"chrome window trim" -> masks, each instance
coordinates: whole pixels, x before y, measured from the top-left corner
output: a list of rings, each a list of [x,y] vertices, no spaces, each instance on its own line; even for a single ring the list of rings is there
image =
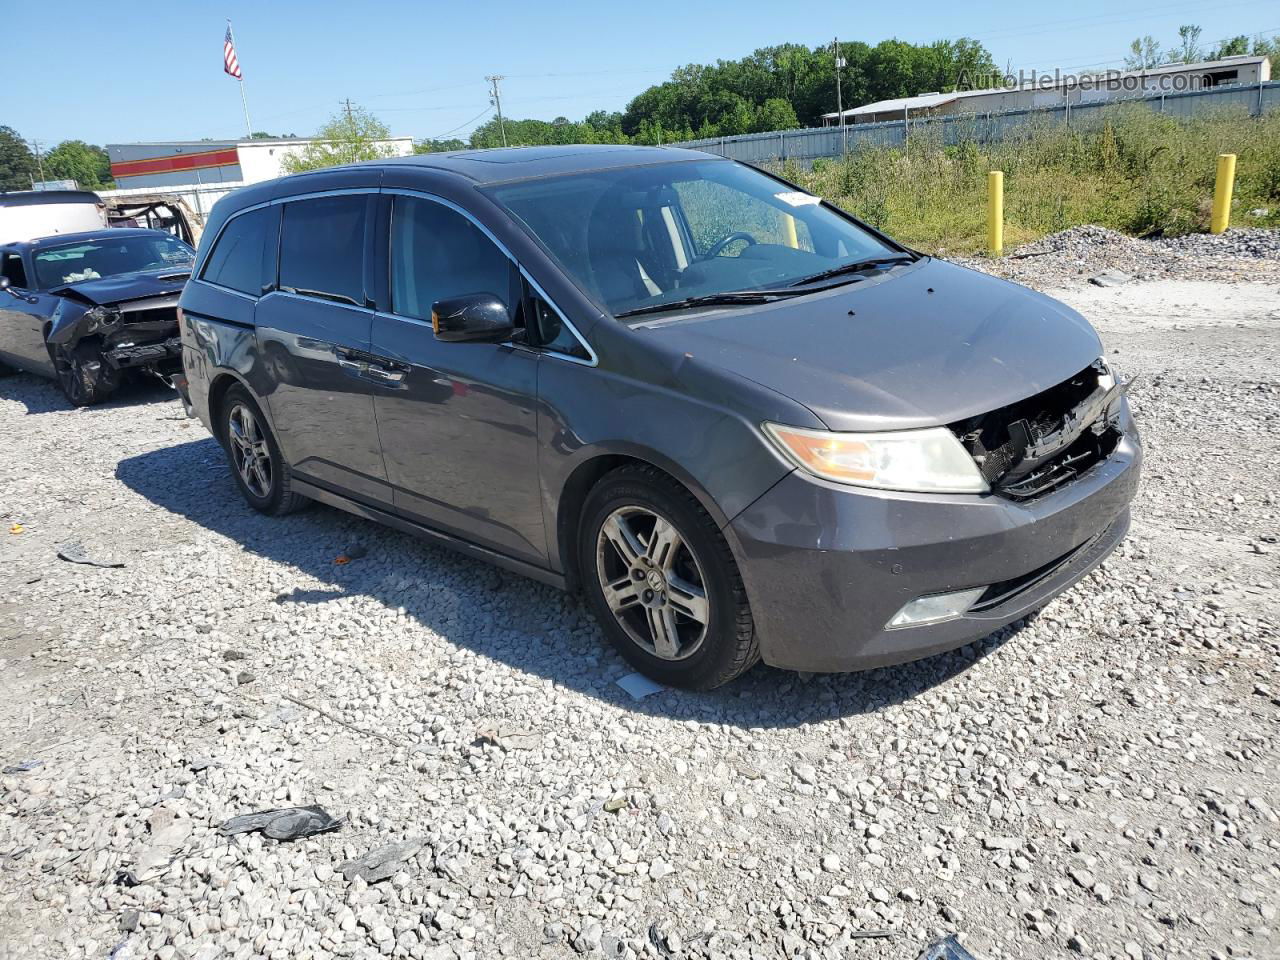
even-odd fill
[[[538,294],[557,314],[565,325],[590,356],[586,359],[566,354],[553,350],[542,350],[541,352],[569,362],[591,367],[598,366],[598,356],[586,339],[554,301],[528,272],[524,267],[517,263],[517,267],[522,275]]]
[[[520,344],[506,340],[502,345],[516,347],[584,366],[594,367],[598,365],[598,356],[591,345],[558,305],[533,278],[504,243],[469,211],[452,201],[428,192],[406,188],[383,188],[381,192],[388,195],[397,195],[426,200],[440,204],[460,214],[475,226],[505,255],[537,293],[555,312],[589,356],[589,360],[546,348],[533,348],[526,344]],[[405,317],[387,310],[388,315],[401,319],[424,323],[416,318]]]
[[[202,278],[194,279],[187,281],[190,283],[196,283],[210,287],[220,292],[229,294],[256,303],[262,296],[255,296]]]
[[[286,297],[322,305],[357,311],[371,315],[376,312],[372,308],[329,298],[318,297],[277,288],[262,296],[276,294]]]

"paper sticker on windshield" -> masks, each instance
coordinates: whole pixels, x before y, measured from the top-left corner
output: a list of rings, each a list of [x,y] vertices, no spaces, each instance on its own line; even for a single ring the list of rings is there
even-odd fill
[[[821,198],[801,191],[791,191],[774,194],[776,198],[794,207],[810,205],[816,205],[821,203]]]

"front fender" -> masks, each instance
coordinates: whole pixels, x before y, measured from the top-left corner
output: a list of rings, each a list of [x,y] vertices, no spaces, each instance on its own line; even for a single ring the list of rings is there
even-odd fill
[[[57,345],[72,346],[88,334],[92,322],[89,316],[91,306],[64,299],[58,301],[50,320],[50,324],[45,338],[48,345]]]

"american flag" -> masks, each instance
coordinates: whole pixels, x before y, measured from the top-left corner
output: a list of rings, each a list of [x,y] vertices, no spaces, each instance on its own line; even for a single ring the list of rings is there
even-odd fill
[[[227,29],[224,41],[224,71],[228,74],[237,79],[242,79],[242,75],[236,53],[230,24],[228,23]]]

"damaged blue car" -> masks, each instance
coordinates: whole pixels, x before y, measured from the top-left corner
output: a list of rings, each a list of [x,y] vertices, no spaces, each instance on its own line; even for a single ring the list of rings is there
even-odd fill
[[[177,320],[177,300],[190,274],[194,250],[180,239],[160,230],[114,228],[81,233],[65,234],[0,245],[0,365],[55,379],[73,406],[89,406],[110,397],[130,370],[167,378],[181,370],[181,351]]]

